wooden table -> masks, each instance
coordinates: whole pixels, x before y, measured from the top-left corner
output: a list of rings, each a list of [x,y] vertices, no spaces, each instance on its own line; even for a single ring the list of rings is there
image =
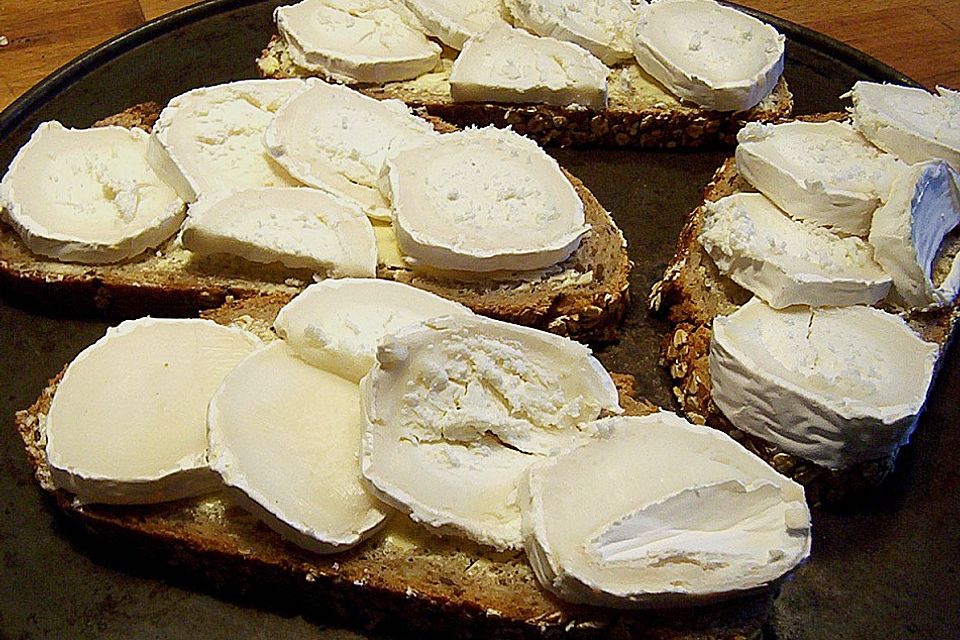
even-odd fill
[[[869,54],[892,66],[929,88],[938,84],[960,89],[960,0],[772,0],[741,0],[742,4],[765,11],[829,35]],[[192,0],[0,0],[0,108],[5,107],[35,83],[79,54],[117,34],[170,11],[192,4]]]

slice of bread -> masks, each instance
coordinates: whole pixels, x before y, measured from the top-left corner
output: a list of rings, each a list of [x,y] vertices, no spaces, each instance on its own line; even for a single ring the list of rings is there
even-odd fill
[[[508,127],[543,144],[564,146],[593,144],[613,147],[658,148],[699,148],[734,143],[739,129],[748,121],[769,122],[791,115],[793,98],[782,77],[772,92],[756,106],[744,112],[720,112],[681,102],[635,63],[614,66],[608,80],[608,107],[600,110],[576,105],[562,107],[540,104],[454,102],[450,93],[449,78],[454,52],[446,51],[437,70],[412,80],[375,85],[359,85],[359,90],[375,98],[395,98],[459,126],[476,125]],[[285,41],[275,34],[256,62],[262,77],[277,78],[305,77],[318,74],[299,67],[291,60]]]
[[[540,587],[522,552],[500,553],[457,538],[440,538],[415,526],[405,516],[395,515],[380,533],[350,551],[326,556],[313,554],[286,542],[243,510],[226,492],[160,505],[127,507],[82,505],[52,484],[45,456],[45,418],[60,377],[51,381],[34,405],[16,415],[16,424],[41,487],[52,495],[58,508],[111,546],[111,555],[130,553],[175,566],[176,574],[199,581],[207,588],[226,595],[250,592],[280,596],[296,610],[365,629],[384,627],[443,637],[578,638],[646,638],[662,640],[730,640],[759,639],[772,610],[776,588],[721,603],[697,607],[632,612],[563,603]],[[270,339],[273,319],[286,298],[281,295],[242,300],[203,314],[218,322],[235,324]],[[626,413],[638,416],[656,410],[652,405],[634,399],[631,376],[614,375]]]
[[[173,238],[157,249],[114,265],[89,265],[66,263],[32,254],[9,225],[0,223],[0,292],[42,307],[117,317],[137,317],[145,315],[192,315],[198,310],[216,307],[231,299],[274,293],[294,294],[312,282],[312,273],[275,264],[258,264],[223,255],[201,256],[185,250]],[[565,172],[584,204],[586,222],[592,226],[576,251],[562,263],[537,273],[508,273],[487,277],[469,276],[408,269],[395,262],[379,264],[377,275],[416,286],[460,302],[483,315],[535,327],[587,341],[604,341],[616,338],[618,325],[629,302],[629,273],[631,266],[623,236],[608,212],[579,180]],[[161,106],[147,102],[96,123],[150,129],[158,117]],[[438,131],[455,130],[450,125],[431,117]]]

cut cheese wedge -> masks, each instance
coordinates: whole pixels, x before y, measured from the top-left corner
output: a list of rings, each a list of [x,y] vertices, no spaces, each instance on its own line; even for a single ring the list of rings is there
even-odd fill
[[[539,583],[565,600],[595,605],[628,608],[689,604],[732,597],[776,583],[809,556],[811,541],[810,516],[802,487],[774,470],[727,435],[707,427],[695,426],[671,413],[661,412],[642,417],[619,417],[598,421],[598,437],[564,453],[532,465],[520,489],[525,547]]]
[[[364,213],[352,203],[315,189],[294,187],[249,189],[226,193],[212,193],[203,197],[190,207],[188,220],[184,223],[180,238],[184,248],[199,254],[232,254],[253,262],[264,263],[278,262],[290,268],[307,269],[325,277],[375,277],[377,255],[376,242],[371,223]]]
[[[198,319],[168,320],[146,318],[122,323],[76,357],[67,368],[60,382],[46,418],[46,454],[54,483],[84,502],[122,504],[154,503],[202,494],[220,485],[207,463],[206,416],[208,402],[228,372],[261,343],[258,338],[247,332]]]
[[[368,494],[361,483],[357,454],[362,427],[357,384],[302,362],[283,341],[273,341],[244,359],[224,380],[211,401],[208,415],[210,464],[227,485],[238,490],[245,504],[270,527],[296,544],[316,552],[327,553],[348,548],[372,533],[386,518],[390,509]]]
[[[3,218],[14,228],[30,251],[62,261],[95,264],[112,263],[136,256],[163,243],[177,231],[184,217],[184,203],[172,188],[162,181],[147,162],[148,134],[141,130],[110,126],[88,129],[68,129],[55,121],[43,122],[18,152],[0,183],[0,206]]]
[[[403,0],[403,4],[415,15],[428,34],[434,36],[446,45],[460,51],[468,39],[478,36],[497,24],[507,25],[501,0],[460,0],[454,3],[447,0]]]
[[[281,309],[274,323],[274,328],[296,354],[308,363],[358,382],[375,363],[378,343],[384,336],[412,323],[441,315],[472,314],[467,307],[423,290],[401,283],[385,280],[344,278],[340,280],[329,280],[311,285]]]
[[[440,532],[453,532],[499,549],[520,548],[520,510],[515,499],[518,482],[529,464],[593,434],[580,426],[605,412],[621,412],[614,383],[585,346],[552,334],[470,315],[438,317],[406,327],[382,342],[377,355],[378,362],[361,383],[361,400],[365,422],[360,469],[380,498]]]

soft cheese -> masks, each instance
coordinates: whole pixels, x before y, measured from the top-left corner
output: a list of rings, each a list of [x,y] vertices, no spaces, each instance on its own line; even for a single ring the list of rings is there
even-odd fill
[[[960,289],[960,257],[954,245],[951,252],[949,237],[955,245],[960,216],[960,175],[943,160],[919,163],[912,166],[895,181],[888,201],[874,213],[869,239],[875,250],[877,260],[892,277],[896,293],[903,302],[912,307],[930,308],[953,304]]]
[[[774,308],[781,308],[796,304],[841,306],[859,304],[872,304],[884,298],[891,287],[891,279],[874,260],[871,246],[858,237],[841,237],[822,227],[789,218],[763,195],[754,193],[738,193],[704,205],[705,215],[699,240],[722,273],[761,298]]]
[[[704,107],[721,111],[740,111],[752,108],[774,89],[782,73],[786,39],[772,27],[738,10],[718,4],[712,0],[670,0],[639,7],[633,42],[633,52],[639,65],[675,95]]]
[[[366,425],[361,448],[361,469],[379,497],[439,531],[451,531],[500,549],[520,547],[520,513],[516,498],[517,482],[532,461],[554,453],[593,432],[580,426],[598,417],[601,411],[619,412],[618,395],[611,379],[583,345],[552,334],[471,315],[439,317],[406,327],[383,340],[377,354],[378,362],[361,383],[361,400]]]
[[[873,212],[889,192],[893,180],[906,166],[892,155],[883,153],[872,145],[849,124],[833,121],[818,123],[796,121],[776,125],[749,123],[738,133],[736,153],[737,169],[746,180],[791,215],[855,235],[866,235]]]
[[[427,33],[437,38],[451,48],[461,50],[468,39],[478,36],[497,24],[505,25],[504,10],[501,0],[460,0],[453,2],[446,0],[403,0],[404,5],[417,17]]]
[[[375,363],[377,346],[383,337],[409,324],[436,316],[472,313],[467,307],[423,290],[402,283],[386,280],[344,278],[339,280],[329,280],[311,285],[281,309],[274,323],[277,332],[300,358],[313,365],[358,382]]]
[[[85,502],[123,504],[155,503],[200,494],[220,486],[215,474],[210,471],[207,460],[206,415],[208,402],[228,372],[261,343],[253,334],[204,320],[193,319],[171,320],[146,318],[122,323],[76,357],[67,368],[57,388],[46,419],[46,453],[54,483]]]
[[[173,98],[162,111],[154,127],[148,158],[159,175],[175,188],[184,200],[192,202],[205,191],[267,186],[293,186],[300,184],[268,156],[263,145],[264,130],[281,104],[303,85],[303,80],[286,79],[282,80],[248,80],[195,89]]]
[[[394,225],[401,250],[414,264],[420,263],[440,269],[468,271],[529,270],[551,266],[567,258],[578,246],[589,225],[585,224],[583,203],[557,163],[532,141],[511,131],[487,127],[443,135],[428,143],[401,151],[387,160],[387,177],[395,216]]]
[[[450,91],[454,101],[542,103],[562,106],[574,104],[600,109],[606,108],[608,68],[597,58],[577,45],[547,37],[539,37],[502,23],[468,41],[454,63],[450,75]]]
[[[899,316],[866,306],[833,308],[794,307],[777,311],[755,298],[734,313],[714,320],[709,360],[713,399],[730,422],[737,428],[779,445],[786,451],[836,470],[859,462],[888,457],[907,442],[926,397],[938,351],[938,345],[921,340]]]
[[[372,224],[362,210],[352,203],[318,190],[302,187],[247,189],[225,193],[211,193],[202,197],[190,207],[188,218],[183,226],[180,239],[185,249],[204,255],[221,253],[235,255],[250,261],[264,263],[278,262],[292,269],[307,269],[325,277],[375,277],[377,250]]]
[[[18,152],[0,183],[0,206],[3,218],[14,228],[31,252],[64,261],[92,264],[114,263],[135,256],[166,241],[179,228],[184,216],[184,204],[175,191],[161,180],[146,161],[149,135],[142,130],[117,127],[103,127],[88,129],[68,129],[55,121],[43,122]]]
[[[380,83],[414,78],[433,69],[439,61],[441,46],[428,40],[423,32],[410,23],[393,0],[305,0],[291,6],[282,6],[275,9],[274,18],[279,32],[287,44],[292,59],[299,67],[322,74],[331,80],[347,83]]]
[[[619,417],[598,421],[599,436],[565,453],[533,464],[520,487],[525,547],[537,578],[544,587],[568,601],[624,608],[688,604],[731,597],[773,584],[808,557],[811,544],[810,515],[801,486],[775,471],[728,436],[708,427],[696,426],[671,413],[661,412],[642,417]]]

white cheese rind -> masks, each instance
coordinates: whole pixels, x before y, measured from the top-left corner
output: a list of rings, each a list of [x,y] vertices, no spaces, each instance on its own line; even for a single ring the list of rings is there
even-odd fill
[[[362,429],[357,384],[301,361],[283,341],[274,341],[251,354],[228,374],[210,402],[208,416],[210,464],[226,485],[240,491],[247,506],[267,525],[296,544],[319,553],[337,552],[359,543],[383,523],[390,510],[366,492],[359,473],[357,450]]]
[[[375,277],[377,255],[376,242],[371,222],[360,209],[349,202],[315,189],[299,187],[248,189],[226,193],[211,193],[202,197],[190,207],[189,214],[181,232],[180,241],[186,249],[204,255],[221,253],[235,255],[253,262],[264,263],[278,262],[289,268],[310,270],[326,277]]]
[[[875,303],[887,296],[892,280],[874,260],[871,246],[858,237],[841,237],[811,223],[791,219],[762,194],[738,193],[704,205],[704,219],[699,241],[723,273],[776,309],[796,304],[815,306],[840,306]]]
[[[29,140],[17,153],[0,183],[0,214],[16,231],[31,252],[63,261],[90,264],[108,264],[136,256],[163,243],[177,231],[184,217],[184,202],[151,168],[146,159],[149,136],[143,130],[109,126],[87,129],[67,129],[54,120],[39,125]]]
[[[810,517],[802,487],[774,470],[727,435],[707,427],[695,426],[671,413],[662,412],[642,417],[620,417],[597,421],[600,436],[569,451],[532,465],[520,488],[525,548],[540,584],[566,601],[602,606],[632,608],[693,604],[732,597],[775,584],[809,555],[811,542]]]
[[[934,283],[934,267],[944,241],[960,224],[960,175],[943,160],[915,164],[894,182],[888,201],[874,212],[869,241],[875,248],[876,259],[892,277],[896,293],[908,306],[926,309],[952,304],[960,290],[960,255],[954,256],[945,276],[938,283]]]
[[[918,337],[900,317],[869,307],[816,308],[798,307],[776,311],[755,298],[731,315],[714,319],[709,360],[713,399],[733,426],[774,443],[789,452],[831,469],[841,469],[863,461],[885,458],[909,440],[932,378],[939,347]]]
[[[648,73],[659,81],[674,95],[707,108],[722,111],[742,111],[754,107],[773,90],[782,74],[786,39],[772,27],[738,10],[718,4],[712,0],[670,0],[639,7],[632,49],[637,62]]]
[[[868,139],[883,150],[895,154],[910,164],[935,159],[943,159],[960,172],[960,93],[939,86],[935,96],[924,89],[859,81],[846,96],[852,98],[853,106],[850,110],[854,125]]]
[[[376,362],[377,345],[383,337],[411,323],[442,315],[472,314],[468,308],[458,303],[408,285],[388,280],[344,278],[316,283],[308,287],[280,310],[273,327],[298,356],[312,365],[358,382]]]
[[[403,0],[404,5],[415,15],[427,33],[435,37],[448,46],[461,51],[468,39],[478,36],[497,24],[505,25],[504,10],[501,0],[460,0],[454,3],[447,0]]]
[[[207,464],[206,413],[208,402],[227,373],[261,343],[253,334],[200,319],[174,320],[146,318],[123,322],[77,356],[67,368],[59,383],[46,419],[47,459],[55,485],[76,495],[84,503],[138,504],[168,501],[205,493],[218,487],[220,483]]]
[[[304,84],[299,78],[278,80],[247,80],[191,90],[172,99],[162,111],[154,127],[148,158],[157,173],[176,190],[185,201],[192,202],[205,192],[255,187],[295,186],[299,183],[267,155],[262,139],[264,131],[281,104]]]
[[[833,121],[818,123],[796,121],[775,125],[748,123],[738,134],[738,145],[735,153],[738,172],[752,185],[792,216],[834,228],[838,231],[860,236],[867,235],[872,214],[889,192],[893,180],[906,166],[898,159],[875,148],[849,124]]]
[[[439,61],[441,47],[428,40],[422,31],[414,27],[391,0],[305,0],[294,5],[278,7],[273,14],[279,32],[287,44],[292,59],[299,67],[323,74],[331,80],[346,83],[377,83],[412,79],[433,69]]]
[[[395,214],[394,225],[401,250],[414,266],[418,263],[441,269],[466,271],[531,270],[551,266],[565,260],[578,246],[589,225],[585,224],[583,203],[557,163],[532,141],[510,131],[488,127],[446,134],[429,143],[399,152],[388,159],[386,168],[390,194]]]
[[[609,70],[600,60],[579,46],[552,38],[540,37],[502,23],[470,39],[454,62],[449,79],[451,96],[456,101],[538,103],[562,106],[575,104],[598,109],[605,109],[607,100],[607,77]]]
[[[520,511],[516,501],[517,484],[529,463],[593,434],[579,426],[606,411],[619,413],[618,394],[610,378],[585,346],[552,334],[470,315],[440,317],[411,325],[384,339],[377,353],[378,362],[361,383],[361,400],[366,425],[361,448],[361,470],[380,498],[440,532],[452,532],[500,549],[520,548]]]

